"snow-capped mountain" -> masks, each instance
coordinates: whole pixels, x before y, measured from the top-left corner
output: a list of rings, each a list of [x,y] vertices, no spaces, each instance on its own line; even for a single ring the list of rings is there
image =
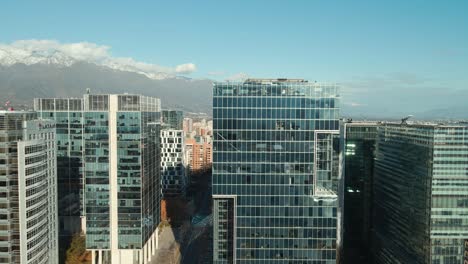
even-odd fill
[[[70,66],[77,61],[71,57],[66,55],[61,52],[53,50],[49,51],[32,51],[21,49],[16,48],[12,48],[8,49],[0,46],[0,64],[6,66],[10,66],[15,64],[20,63],[28,65],[37,64],[56,64],[66,67]]]
[[[192,112],[211,112],[211,99],[212,81],[188,78],[186,75],[196,70],[196,66],[190,63],[169,67],[137,61],[131,58],[115,57],[110,54],[110,47],[86,42],[64,44],[56,41],[44,40],[27,40],[25,41],[17,41],[10,44],[0,44],[0,110],[4,102],[11,101],[11,105],[15,108],[30,109],[33,98],[44,97],[80,97],[86,92],[86,88],[90,88],[93,93],[131,93],[142,94],[161,98],[164,107],[181,109]]]
[[[86,42],[63,44],[55,41],[45,40],[26,40],[24,41],[19,41],[9,44],[0,44],[0,65],[7,66],[18,64],[32,65],[37,64],[55,65],[61,67],[69,67],[78,62],[84,62],[106,67],[114,70],[132,72],[144,75],[152,79],[158,80],[171,78],[175,78],[180,74],[188,74],[196,70],[196,66],[191,63],[182,64],[172,68],[138,61],[131,58],[118,57],[114,57],[109,53],[110,47]]]
[[[211,113],[211,101],[212,81],[204,80],[180,78],[152,79],[144,75],[129,71],[115,70],[108,67],[81,61],[61,61],[60,65],[54,60],[41,60],[41,62],[28,58],[35,63],[28,64],[24,63],[15,63],[8,65],[0,65],[0,111],[5,102],[10,101],[12,106],[16,109],[30,109],[34,98],[67,97],[82,97],[88,87],[92,93],[98,94],[105,93],[131,93],[157,97],[161,99],[164,108],[180,109],[191,112],[198,112]],[[70,63],[70,66],[65,66],[65,63]]]

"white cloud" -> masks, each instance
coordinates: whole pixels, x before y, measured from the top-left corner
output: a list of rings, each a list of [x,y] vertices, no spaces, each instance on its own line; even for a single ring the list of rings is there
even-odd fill
[[[96,44],[92,43],[84,42],[79,43],[65,44],[58,47],[64,52],[77,59],[86,60],[92,59],[97,60],[109,58],[111,57],[109,53],[110,47],[108,46],[100,46]]]
[[[247,73],[242,72],[235,74],[225,79],[228,81],[243,81],[249,78],[250,77]]]
[[[195,64],[191,63],[185,63],[187,64],[183,64],[176,66],[175,71],[177,73],[185,74],[187,73],[191,73],[195,71],[197,69]]]
[[[117,70],[130,71],[139,73],[155,79],[165,78],[179,74],[189,74],[197,70],[196,64],[190,63],[181,64],[174,67],[160,66],[160,65],[137,61],[132,58],[124,57],[113,57],[110,51],[112,47],[88,42],[68,43],[63,43],[53,40],[33,40],[21,40],[8,44],[4,44],[0,43],[0,64],[7,65],[11,65],[17,63],[31,64],[40,63],[52,63],[61,64],[68,66],[78,61],[83,61],[109,67]]]

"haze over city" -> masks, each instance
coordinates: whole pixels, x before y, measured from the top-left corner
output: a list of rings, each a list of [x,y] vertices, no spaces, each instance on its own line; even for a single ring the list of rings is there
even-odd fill
[[[151,77],[161,78],[176,75],[197,79],[226,80],[241,80],[247,77],[287,77],[339,83],[342,87],[343,114],[358,117],[398,117],[409,113],[424,119],[436,114],[438,118],[461,118],[466,111],[467,83],[468,35],[467,29],[468,19],[464,12],[468,7],[465,1],[454,1],[448,4],[442,2],[408,1],[375,2],[369,1],[342,2],[336,1],[293,1],[286,4],[281,1],[189,2],[137,2],[81,1],[71,5],[58,1],[29,2],[25,1],[5,1],[3,5],[1,32],[0,61],[2,65],[7,65],[5,52],[15,49],[39,52],[58,50],[73,58],[125,70],[142,72]]]

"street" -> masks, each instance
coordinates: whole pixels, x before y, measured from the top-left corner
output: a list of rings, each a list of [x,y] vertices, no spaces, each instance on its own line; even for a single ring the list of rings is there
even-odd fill
[[[194,191],[193,199],[195,207],[194,214],[190,217],[190,221],[184,221],[179,227],[173,227],[169,225],[162,227],[161,233],[159,237],[159,248],[150,263],[167,264],[176,264],[180,263],[187,264],[206,264],[212,262],[212,249],[211,242],[212,234],[211,195],[211,173],[197,176],[197,181],[191,186]]]

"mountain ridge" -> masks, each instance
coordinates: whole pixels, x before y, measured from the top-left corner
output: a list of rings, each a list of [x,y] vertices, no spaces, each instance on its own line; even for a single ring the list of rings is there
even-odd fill
[[[92,93],[134,93],[157,97],[161,99],[163,108],[172,108],[192,112],[211,113],[211,99],[212,81],[172,77],[163,79],[151,79],[144,75],[138,73],[113,69],[87,62],[77,61],[66,67],[52,63],[36,63],[28,65],[20,63],[13,64],[8,66],[0,65],[0,99],[4,101],[11,101],[13,105],[32,105],[32,99],[39,97],[80,97],[86,92],[86,88],[90,88]]]
[[[126,57],[115,57],[110,54],[110,47],[87,42],[71,43],[61,43],[51,40],[24,40],[14,42],[8,45],[0,43],[0,65],[9,66],[17,64],[33,65],[38,64],[55,65],[59,67],[69,67],[74,64],[80,62],[92,63],[101,66],[116,70],[133,72],[141,74],[151,79],[159,79],[176,78],[181,74],[188,74],[196,70],[196,65],[192,63],[181,64],[171,68],[134,60],[134,59]]]
[[[90,88],[92,93],[134,93],[157,97],[161,99],[163,108],[179,109],[187,112],[212,114],[212,89],[213,81],[209,79],[198,79],[176,76],[170,76],[160,79],[150,78],[146,75],[133,71],[114,69],[91,62],[76,60],[71,63],[55,63],[55,59],[27,64],[18,62],[12,64],[0,63],[0,106],[3,106],[9,100],[15,109],[31,109],[33,99],[40,97],[81,97],[86,92],[86,88]],[[358,118],[371,118],[375,119],[398,118],[412,113],[416,119],[428,120],[433,119],[468,119],[468,105],[464,104],[454,103],[446,107],[440,107],[444,104],[433,105],[424,109],[394,109],[390,111],[385,111],[385,106],[379,106],[380,111],[376,111],[377,107],[354,107],[348,103],[344,103],[341,110],[342,116]],[[466,98],[465,93],[460,93],[458,98]]]

